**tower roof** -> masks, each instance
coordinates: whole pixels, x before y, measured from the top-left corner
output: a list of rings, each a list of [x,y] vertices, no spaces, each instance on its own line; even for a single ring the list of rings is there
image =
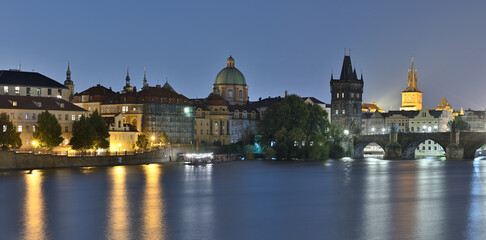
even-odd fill
[[[452,107],[444,96],[440,102],[436,109],[439,110],[448,110],[452,109]]]
[[[350,56],[345,55],[344,58],[341,73],[339,81],[340,80],[359,80],[357,76],[356,71],[357,70],[353,69],[351,61]]]
[[[407,89],[403,92],[420,92],[417,86],[418,79],[417,76],[417,72],[415,71],[413,58],[412,56],[412,61],[411,68],[408,73],[408,84]]]

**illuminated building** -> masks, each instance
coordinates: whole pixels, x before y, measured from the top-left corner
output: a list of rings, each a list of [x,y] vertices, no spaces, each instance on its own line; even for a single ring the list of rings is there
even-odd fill
[[[221,95],[228,103],[232,105],[237,104],[247,104],[249,100],[248,95],[248,87],[244,76],[235,66],[235,61],[231,55],[226,61],[227,67],[221,70],[217,75],[215,81],[213,85],[213,93]]]
[[[482,110],[482,111],[468,109],[464,111],[464,116],[462,116],[462,118],[469,126],[469,131],[474,132],[486,132],[486,110]]]
[[[22,141],[22,148],[32,148],[36,146],[33,137],[33,133],[36,131],[35,127],[39,115],[46,110],[51,114],[55,116],[61,127],[62,134],[61,136],[65,139],[60,147],[56,147],[55,150],[66,150],[63,148],[71,148],[68,146],[69,140],[72,136],[72,124],[87,112],[83,109],[63,99],[57,98],[42,97],[22,96],[0,95],[0,113],[5,113],[10,119],[15,126],[18,132],[21,132],[20,137]]]
[[[408,86],[406,90],[402,92],[402,105],[399,110],[411,111],[416,110],[421,110],[422,108],[422,94],[417,87],[417,72],[415,71],[413,59],[412,57],[412,63],[411,68],[408,73]]]
[[[352,135],[359,134],[361,129],[362,99],[363,87],[364,83],[362,74],[360,79],[357,78],[356,70],[352,68],[350,56],[345,55],[344,58],[340,78],[338,79],[334,79],[332,74],[330,83],[331,89],[331,118],[333,123],[338,124]]]

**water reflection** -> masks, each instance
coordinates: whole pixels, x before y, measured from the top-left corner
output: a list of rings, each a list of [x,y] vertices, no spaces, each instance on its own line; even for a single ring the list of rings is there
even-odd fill
[[[376,159],[367,159],[367,169],[364,187],[365,192],[364,201],[363,231],[362,236],[369,239],[374,238],[390,239],[387,233],[388,233],[391,214],[391,210],[389,206],[384,209],[383,204],[390,201],[390,186],[387,162]]]
[[[439,239],[442,234],[447,228],[443,223],[445,208],[444,198],[445,192],[444,171],[444,167],[442,162],[424,159],[425,160],[418,160],[417,196],[414,202],[417,202],[416,219],[416,227],[415,234],[423,239]]]
[[[38,170],[34,170],[29,174],[25,174],[25,185],[26,192],[24,202],[24,207],[23,228],[22,239],[47,239],[46,228],[45,218],[46,220],[45,211],[45,206],[43,193],[42,188],[42,184],[43,178]]]
[[[486,167],[484,162],[478,161],[473,162],[474,171],[473,176],[471,181],[470,192],[470,196],[471,196],[468,208],[468,216],[466,230],[467,235],[466,236],[467,239],[477,239],[478,236],[484,235],[483,227],[485,223],[483,216],[483,212],[486,208],[486,201],[482,201],[481,197],[483,193],[484,183],[484,176],[481,170]]]
[[[129,239],[129,219],[128,212],[129,212],[127,199],[126,180],[125,166],[116,166],[111,168],[108,173],[110,177],[112,189],[111,190],[109,203],[108,222],[108,229],[106,238],[111,239]]]
[[[143,203],[143,228],[142,239],[164,239],[165,233],[165,225],[163,221],[164,211],[163,197],[161,195],[162,190],[162,186],[160,183],[160,178],[164,169],[162,165],[149,164],[151,165],[144,165],[143,168],[145,175],[146,182]]]

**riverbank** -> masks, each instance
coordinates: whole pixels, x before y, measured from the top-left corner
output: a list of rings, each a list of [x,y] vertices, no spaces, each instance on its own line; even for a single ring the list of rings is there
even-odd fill
[[[178,153],[183,151],[183,149],[176,149],[171,150],[174,156],[172,156],[167,153],[167,149],[160,149],[142,153],[137,153],[130,155],[96,156],[59,156],[47,154],[21,153],[16,153],[12,151],[0,151],[0,170],[26,170],[35,169],[58,168],[84,167],[105,166],[128,165],[134,165],[174,161]]]

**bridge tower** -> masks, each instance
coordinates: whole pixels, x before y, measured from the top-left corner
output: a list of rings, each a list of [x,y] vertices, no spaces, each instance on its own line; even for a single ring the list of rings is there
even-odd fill
[[[356,69],[352,69],[351,59],[349,55],[346,55],[346,50],[345,53],[341,74],[339,79],[334,79],[333,74],[331,74],[331,79],[330,83],[331,91],[331,119],[333,124],[336,123],[342,126],[345,132],[354,135],[360,134],[362,113],[362,97],[364,81],[362,73],[360,79],[357,78]]]

